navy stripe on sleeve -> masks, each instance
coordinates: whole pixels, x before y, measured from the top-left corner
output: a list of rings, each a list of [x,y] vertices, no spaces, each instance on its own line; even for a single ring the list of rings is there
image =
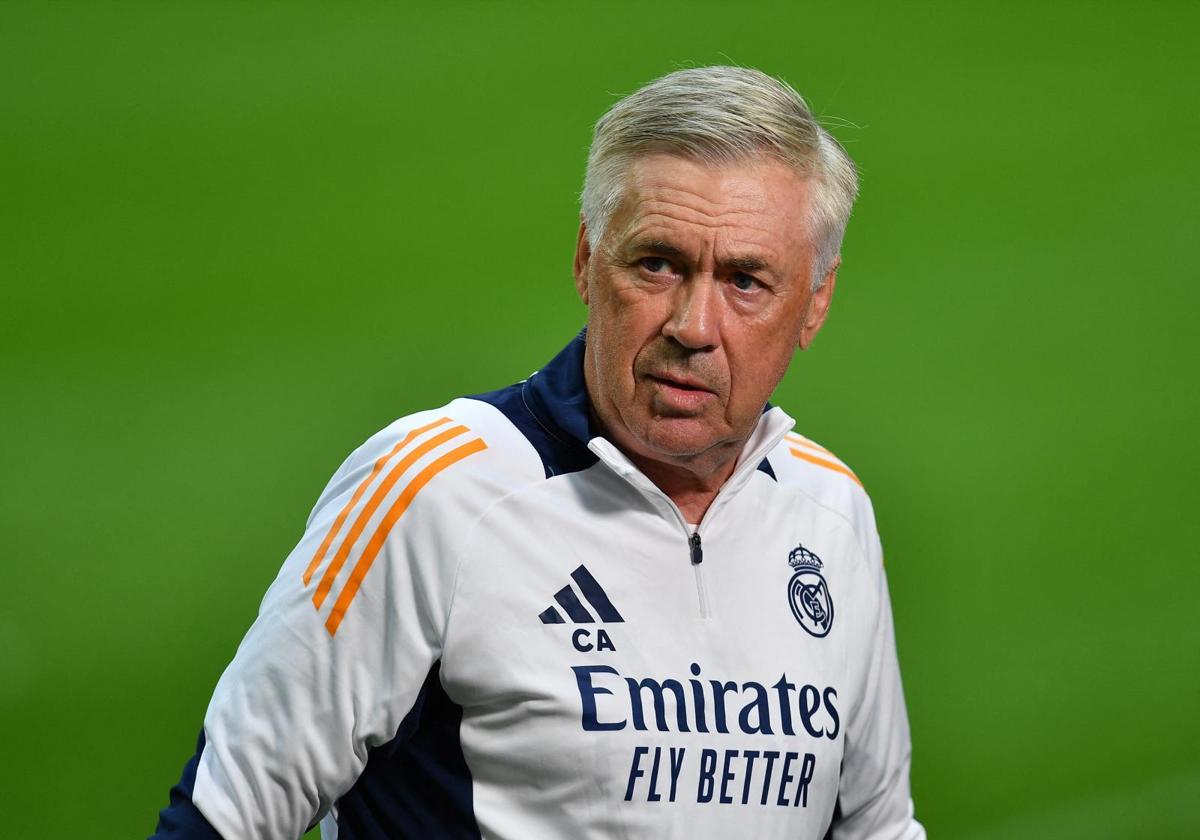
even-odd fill
[[[337,804],[338,840],[393,840],[435,838],[450,840],[478,840],[481,835],[473,810],[473,782],[459,741],[463,709],[452,701],[440,683],[440,662],[433,665],[414,704],[391,741],[370,750],[364,772]]]
[[[198,740],[195,754],[185,765],[180,781],[169,791],[170,804],[160,812],[156,830],[151,839],[168,838],[175,840],[222,840],[221,836],[194,805],[193,796],[197,767],[205,745],[205,737],[202,730]]]

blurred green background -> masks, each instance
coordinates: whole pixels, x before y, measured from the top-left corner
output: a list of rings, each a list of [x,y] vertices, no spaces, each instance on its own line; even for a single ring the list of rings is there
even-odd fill
[[[1200,3],[848,3],[405,4],[65,3],[0,5],[0,572],[0,776],[6,837],[144,837],[192,748],[210,692],[327,478],[352,448],[396,416],[520,379],[548,359],[584,321],[569,273],[590,124],[620,95],[678,66],[729,62],[756,66],[792,81],[860,162],[863,194],[849,231],[831,321],[776,394],[804,431],[848,460],[873,494],[886,549],[915,746],[913,781],[918,814],[937,838],[1200,838],[1200,643],[1196,538],[1200,426],[1196,342]]]

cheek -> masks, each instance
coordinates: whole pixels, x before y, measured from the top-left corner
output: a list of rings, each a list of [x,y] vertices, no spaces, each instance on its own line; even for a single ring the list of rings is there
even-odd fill
[[[588,326],[588,343],[594,347],[597,371],[601,379],[599,384],[607,390],[627,390],[626,382],[632,379],[631,371],[637,348],[630,341],[630,330],[626,327],[620,307],[600,306],[594,297],[589,311]]]
[[[590,319],[604,334],[606,343],[614,349],[619,348],[622,353],[628,355],[634,354],[657,335],[664,319],[659,311],[661,307],[659,300],[643,295],[614,293],[610,290],[599,303],[591,308]]]
[[[780,343],[777,336],[771,336],[751,345],[735,356],[730,355],[730,369],[732,400],[742,407],[757,411],[767,401],[789,366],[794,350],[793,345]]]

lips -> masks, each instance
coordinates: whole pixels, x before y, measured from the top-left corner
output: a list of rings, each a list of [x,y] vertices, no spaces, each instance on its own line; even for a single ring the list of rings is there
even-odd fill
[[[647,374],[649,378],[665,385],[682,390],[699,392],[716,393],[700,380],[683,375],[661,372],[654,372]]]
[[[717,393],[701,380],[687,375],[657,371],[646,374],[646,379],[652,384],[653,390],[652,406],[655,413],[664,417],[695,417],[707,411],[717,397]]]

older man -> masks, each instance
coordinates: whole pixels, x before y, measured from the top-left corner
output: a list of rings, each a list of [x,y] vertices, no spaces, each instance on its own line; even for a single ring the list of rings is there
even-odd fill
[[[161,817],[158,836],[295,838],[320,820],[325,837],[592,837],[919,838],[909,794],[909,739],[881,555],[869,501],[851,471],[826,450],[792,432],[793,420],[767,402],[798,348],[808,348],[825,319],[834,289],[841,240],[857,187],[852,163],[789,87],[753,70],[716,67],[672,73],[621,101],[598,123],[588,165],[573,275],[588,314],[587,328],[543,369],[516,385],[401,419],[362,445],[333,477],[209,704],[199,748]]]

